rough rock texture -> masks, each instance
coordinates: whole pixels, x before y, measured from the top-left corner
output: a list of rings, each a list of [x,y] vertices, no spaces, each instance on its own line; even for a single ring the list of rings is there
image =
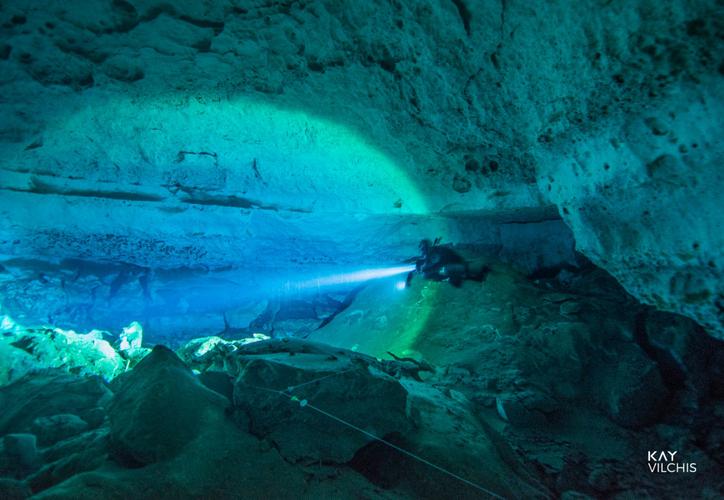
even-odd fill
[[[89,427],[87,422],[76,415],[69,413],[64,413],[45,417],[36,418],[33,422],[33,430],[38,439],[38,442],[43,446],[54,444],[66,438],[74,436],[83,432]]]
[[[0,359],[3,365],[0,380],[4,383],[11,382],[30,372],[50,367],[59,367],[74,373],[100,376],[109,381],[123,371],[127,363],[103,336],[102,332],[94,331],[84,334],[78,334],[72,331],[66,331],[59,328],[26,328],[17,325],[13,332],[3,331],[0,348]]]
[[[42,456],[44,464],[39,470],[26,478],[26,482],[34,493],[40,492],[60,483],[78,474],[98,468],[106,461],[108,454],[108,431],[105,427],[95,431],[81,434],[72,439],[65,440],[52,447],[45,449]]]
[[[569,490],[594,497],[613,496],[637,487],[637,496],[653,495],[658,489],[674,496],[719,492],[723,452],[717,441],[721,435],[721,358],[724,354],[724,342],[702,334],[702,329],[688,318],[654,311],[627,295],[609,274],[593,267],[577,273],[561,272],[556,276],[530,280],[506,266],[494,265],[484,283],[466,282],[461,288],[413,279],[411,285],[400,292],[392,282],[374,284],[359,293],[351,305],[309,338],[381,357],[394,356],[419,369],[433,365],[434,371],[420,370],[417,375],[429,386],[442,387],[471,401],[477,415],[503,435],[503,440],[546,473],[547,485],[561,495]],[[679,448],[681,456],[701,467],[696,475],[641,476],[646,449]]]
[[[551,153],[541,155],[539,185],[559,207],[563,217],[575,233],[577,249],[614,275],[628,291],[643,301],[660,309],[678,312],[693,318],[717,336],[723,337],[724,270],[724,212],[720,209],[724,177],[720,167],[724,152],[721,137],[724,126],[724,94],[720,78],[702,77],[703,81],[696,85],[689,83],[680,86],[674,95],[660,100],[658,106],[600,123],[593,137],[577,131],[571,131]]]
[[[474,498],[494,492],[504,497],[546,497],[546,488],[535,471],[523,465],[494,429],[476,416],[473,404],[461,393],[441,389],[420,381],[419,366],[404,360],[381,360],[347,350],[298,339],[272,340],[247,344],[230,351],[229,344],[217,343],[210,349],[206,358],[196,360],[191,365],[207,374],[214,373],[214,383],[223,375],[234,378],[233,400],[236,424],[267,441],[288,461],[296,463],[346,463],[374,484],[403,496],[415,498],[437,498],[447,494],[462,498]],[[384,444],[371,436],[388,440]],[[403,454],[395,446],[408,451]]]
[[[406,414],[407,391],[397,381],[383,373],[379,372],[322,354],[293,355],[283,353],[274,357],[268,356],[258,359],[239,359],[245,365],[234,385],[234,405],[248,416],[250,431],[254,434],[271,440],[286,459],[296,462],[316,463],[320,461],[342,463],[349,462],[357,450],[374,439],[357,432],[307,406],[311,403],[336,417],[351,423],[378,437],[404,433],[410,426]],[[299,438],[306,433],[312,433],[316,437],[312,440]]]
[[[51,487],[75,475],[100,466],[106,459],[105,405],[110,397],[109,389],[97,378],[79,377],[47,369],[43,372],[28,375],[0,389],[0,444],[0,475],[21,480],[18,484],[3,483],[0,487],[0,495],[4,498],[23,498]]]
[[[413,443],[415,453],[451,470],[456,470],[478,483],[486,486],[506,498],[544,498],[552,496],[539,472],[520,461],[519,457],[488,420],[477,415],[474,404],[462,393],[450,387],[439,388],[406,378],[403,383],[410,394],[410,406],[416,425],[413,431],[406,436],[408,442]],[[458,483],[442,484],[437,477],[419,467],[401,481],[414,483],[413,489],[419,497],[430,498],[453,497],[466,498],[471,497],[469,489]]]
[[[505,265],[494,265],[484,282],[465,282],[461,288],[417,279],[400,291],[391,279],[360,291],[345,310],[312,336],[337,338],[338,347],[296,338],[228,341],[215,336],[190,342],[175,354],[160,346],[131,369],[106,385],[100,378],[68,375],[58,369],[28,375],[0,390],[0,493],[10,498],[34,493],[40,498],[109,498],[237,497],[240,491],[251,497],[370,498],[481,498],[483,488],[507,498],[663,497],[718,498],[721,494],[724,343],[704,334],[691,320],[641,305],[604,272],[594,267],[531,280]],[[653,474],[642,477],[647,449],[675,449],[683,461],[697,463],[697,474]],[[376,441],[362,431],[384,436],[388,443]],[[359,429],[340,423],[337,416]]]
[[[34,432],[36,419],[43,417],[50,417],[61,414],[74,414],[86,422],[91,429],[101,426],[104,416],[103,406],[108,403],[111,393],[102,380],[96,377],[77,378],[57,370],[47,370],[46,372],[28,375],[9,385],[0,388],[0,401],[3,411],[0,415],[0,435],[12,432]]]
[[[6,434],[0,442],[0,475],[17,479],[22,478],[39,466],[39,460],[36,445],[36,437],[31,434]]]
[[[473,404],[460,393],[444,391],[418,380],[406,362],[378,360],[358,353],[300,340],[261,340],[250,344],[217,342],[208,348],[209,359],[194,358],[190,366],[203,370],[198,379],[172,351],[158,346],[130,371],[116,378],[109,386],[115,392],[110,403],[101,408],[101,419],[80,429],[74,416],[62,413],[65,404],[75,399],[85,389],[89,398],[97,394],[91,379],[63,375],[51,380],[27,377],[1,389],[3,396],[23,394],[4,406],[14,424],[0,427],[0,492],[9,498],[34,494],[41,498],[84,498],[101,497],[166,498],[185,496],[237,497],[240,491],[249,496],[336,498],[438,498],[446,492],[460,498],[477,498],[488,490],[505,496],[546,497],[547,488],[533,469],[524,466],[496,432],[476,416]],[[202,386],[213,374],[235,380],[235,391],[226,398]],[[52,389],[43,394],[42,405],[31,404],[39,397],[33,386],[40,380]],[[261,382],[295,396],[252,390]],[[30,433],[5,433],[28,425],[42,438]],[[392,440],[393,448],[369,437],[365,432]],[[208,362],[210,358],[226,361],[223,372]],[[463,477],[466,481],[430,466],[424,459]],[[424,458],[420,460],[399,453],[395,445]],[[343,418],[359,428],[344,425],[334,418]],[[384,463],[395,464],[382,473],[379,465]],[[189,353],[198,351],[199,343],[184,350]],[[473,445],[457,449],[462,442]],[[15,418],[20,408],[23,419]]]
[[[224,265],[254,258],[273,266],[292,263],[339,263],[361,258],[396,259],[412,253],[416,239],[433,234],[466,241],[479,237],[461,229],[457,217],[462,211],[505,212],[510,222],[548,219],[552,202],[573,230],[579,249],[611,272],[636,296],[649,303],[691,316],[721,337],[721,215],[715,198],[723,186],[717,166],[721,163],[721,5],[714,0],[549,2],[539,5],[505,1],[368,2],[341,4],[335,0],[292,3],[93,0],[76,9],[58,2],[4,2],[0,11],[0,87],[4,98],[0,105],[1,253],[22,257],[108,259],[145,266]]]
[[[116,498],[120,495],[129,498],[175,498],[188,496],[222,498],[238,497],[240,491],[252,497],[271,496],[289,497],[299,495],[317,498],[341,498],[353,492],[368,497],[401,498],[378,490],[350,467],[340,470],[317,466],[307,471],[295,468],[285,462],[277,452],[236,427],[224,410],[229,401],[201,386],[186,367],[170,351],[159,348],[133,371],[111,385],[119,392],[110,406],[97,408],[95,420],[88,417],[82,397],[92,400],[97,398],[97,379],[62,374],[29,376],[0,389],[1,416],[4,420],[0,429],[0,495],[3,499],[26,498],[33,494],[41,498]],[[34,434],[16,430],[29,428],[46,438],[49,425],[64,421],[77,423],[77,419],[62,411],[70,411],[69,406],[85,419],[90,429],[47,446],[49,439],[39,441]],[[128,411],[133,402],[141,402],[135,409],[168,407],[164,420],[156,417],[156,412]],[[140,468],[138,459],[149,459],[153,461]],[[39,393],[38,383],[46,390]],[[124,448],[119,454],[119,440]]]
[[[31,496],[32,492],[29,487],[22,482],[6,478],[2,478],[0,481],[0,495],[7,500],[24,500],[30,496]]]
[[[638,349],[632,349],[626,356],[619,356],[618,361],[620,368],[613,373],[605,374],[613,380],[598,380],[605,387],[611,392],[602,398],[604,408],[613,421],[625,427],[632,428],[639,428],[655,422],[665,410],[665,404],[668,398],[668,393],[663,381],[659,367],[646,358],[645,354]]]
[[[209,423],[209,413],[216,409],[223,409],[225,405],[224,398],[200,385],[186,366],[173,352],[162,346],[158,346],[139,363],[133,371],[115,381],[115,395],[109,406],[110,436],[113,450],[119,460],[140,466],[169,459],[179,454],[187,443],[195,439]],[[173,425],[164,426],[163,422],[173,422]]]

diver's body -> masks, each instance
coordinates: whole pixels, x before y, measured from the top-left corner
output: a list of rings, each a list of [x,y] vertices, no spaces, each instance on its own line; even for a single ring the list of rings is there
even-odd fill
[[[415,273],[421,274],[426,279],[437,281],[449,281],[454,287],[460,287],[465,280],[483,281],[489,269],[485,267],[476,273],[472,273],[468,262],[453,249],[451,245],[441,245],[439,237],[433,242],[424,238],[419,245],[421,254],[419,258],[414,259],[416,269],[407,276],[408,285]]]

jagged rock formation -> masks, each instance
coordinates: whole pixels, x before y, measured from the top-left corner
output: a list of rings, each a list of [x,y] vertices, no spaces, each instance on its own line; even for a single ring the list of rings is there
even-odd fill
[[[93,374],[95,351],[87,345],[86,370],[79,370],[78,345],[56,345],[52,328],[32,332],[37,345],[43,335],[60,356],[74,361],[57,369],[43,366],[56,358],[37,358],[27,374],[0,388],[0,496],[63,498],[118,494],[133,497],[206,495],[217,497],[240,491],[256,494],[348,497],[352,492],[377,498],[480,498],[480,486],[507,497],[657,495],[663,491],[674,496],[716,496],[721,489],[724,343],[704,334],[692,320],[645,307],[626,294],[610,276],[597,268],[532,279],[500,264],[492,266],[485,282],[466,281],[461,288],[416,278],[401,292],[389,281],[368,286],[310,339],[271,339],[263,335],[237,340],[210,337],[195,339],[174,352],[159,346],[108,383]],[[683,461],[697,463],[697,474],[640,476],[651,447],[676,449]],[[11,349],[28,356],[25,343],[8,341],[0,354],[0,366],[6,367]],[[460,476],[455,479],[429,463]],[[138,358],[151,350],[139,347]]]
[[[173,352],[162,346],[158,346],[142,360],[132,372],[114,381],[115,395],[108,408],[111,448],[119,461],[135,467],[170,459],[178,455],[189,442],[199,438],[204,430],[214,426],[222,414],[226,403],[222,397],[202,386],[184,364]]]
[[[697,86],[690,82],[680,85],[673,96],[658,100],[656,106],[622,117],[603,120],[593,134],[571,131],[552,151],[541,155],[539,185],[561,209],[563,217],[575,234],[577,249],[614,275],[628,291],[644,302],[663,310],[679,312],[695,319],[712,333],[722,338],[723,265],[721,248],[724,243],[724,219],[720,202],[724,177],[719,167],[724,151],[720,138],[724,125],[724,95],[719,77],[703,74]]]
[[[724,275],[723,146],[724,112],[724,10],[719,0],[396,1],[138,0],[36,1],[6,0],[0,11],[0,498],[95,498],[265,497],[477,498],[484,489],[511,498],[560,497],[721,497],[724,456]],[[492,269],[485,280],[454,288],[445,283],[381,281],[364,289],[342,289],[302,299],[283,294],[314,278],[354,269],[398,264],[416,254],[418,239],[439,237],[459,245]],[[642,475],[648,449],[671,449],[699,467],[698,475]],[[143,347],[137,329],[115,335],[133,319],[142,322],[150,340],[174,347],[189,337],[199,337],[177,350]],[[290,333],[310,338],[282,341]]]
[[[476,498],[487,489],[508,496],[545,497],[546,489],[535,472],[522,465],[493,429],[479,422],[471,412],[471,404],[460,393],[453,398],[437,389],[399,374],[395,361],[382,362],[348,351],[302,341],[282,342],[267,340],[215,353],[227,361],[228,370],[215,372],[234,381],[233,396],[220,393],[203,375],[199,378],[171,351],[159,345],[132,370],[116,378],[108,387],[97,379],[48,372],[45,376],[27,377],[0,389],[5,409],[0,427],[0,493],[25,498],[30,490],[42,498],[81,498],[97,493],[163,498],[175,495],[235,496],[239,491],[276,496],[291,494],[349,496],[352,492],[382,498],[436,498],[446,490],[461,498]],[[394,491],[367,461],[372,457],[403,462],[411,477],[396,479]],[[378,434],[466,476],[467,483],[396,450],[373,439]],[[451,449],[451,442],[475,441],[465,452]],[[39,388],[47,389],[39,400]]]
[[[357,450],[374,439],[358,433],[351,434],[338,422],[329,422],[313,411],[288,413],[291,397],[303,408],[311,401],[346,421],[364,423],[365,429],[376,437],[406,432],[410,426],[406,416],[407,393],[398,381],[381,373],[375,374],[333,355],[322,353],[290,356],[283,351],[279,357],[253,356],[237,360],[245,365],[234,385],[234,404],[249,420],[249,429],[254,434],[271,440],[286,459],[296,462],[316,463],[320,461],[349,462]],[[317,437],[313,440],[299,439],[309,431]],[[288,397],[278,393],[288,391]]]
[[[721,337],[721,215],[716,198],[722,190],[720,164],[722,11],[717,1],[553,2],[535,6],[510,1],[367,2],[342,5],[334,1],[294,2],[164,2],[133,0],[95,0],[77,8],[56,2],[4,2],[0,14],[0,89],[0,163],[2,184],[0,249],[5,256],[110,259],[153,268],[203,264],[221,266],[262,256],[267,265],[347,262],[360,256],[359,241],[369,241],[361,256],[394,259],[410,254],[420,233],[445,235],[448,240],[483,240],[500,229],[498,223],[471,226],[460,223],[459,211],[504,213],[504,221],[538,221],[555,216],[554,204],[573,232],[578,248],[645,302],[688,315]],[[277,235],[295,235],[280,245]]]
[[[386,350],[415,363],[427,362],[438,369],[433,373],[419,372],[424,381],[460,393],[475,405],[477,415],[493,426],[501,423],[504,439],[548,474],[552,488],[561,493],[571,490],[594,496],[614,496],[619,492],[634,490],[645,496],[643,482],[652,481],[652,488],[673,488],[699,495],[721,488],[712,482],[705,486],[698,481],[716,477],[723,461],[720,443],[722,407],[721,361],[724,343],[705,335],[693,321],[666,313],[656,313],[625,294],[611,277],[597,270],[531,281],[503,266],[494,266],[482,286],[470,281],[458,289],[445,284],[414,281],[401,295],[387,282],[368,287],[357,295],[354,304],[309,338],[383,357]],[[681,447],[689,458],[703,467],[697,475],[641,477],[642,456],[655,443]]]

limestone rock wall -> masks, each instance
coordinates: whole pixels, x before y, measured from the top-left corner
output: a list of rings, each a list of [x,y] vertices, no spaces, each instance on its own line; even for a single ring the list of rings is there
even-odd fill
[[[319,250],[318,235],[308,227],[329,227],[332,243],[350,246],[361,229],[345,221],[369,216],[453,214],[452,224],[422,223],[424,231],[456,236],[454,213],[530,209],[531,219],[540,218],[542,208],[555,202],[584,253],[613,273],[640,299],[691,316],[721,335],[720,259],[716,202],[722,151],[716,147],[721,101],[722,8],[716,0],[544,2],[439,0],[434,2],[220,1],[97,0],[74,3],[49,0],[33,2],[7,1],[0,8],[0,175],[1,251],[3,255],[53,257],[54,251],[139,263],[182,265],[216,256],[244,247],[253,255],[279,254],[279,260],[308,262]],[[589,152],[591,168],[611,168],[601,176],[568,178],[568,162]],[[412,245],[417,234],[408,238],[372,237],[380,245]],[[287,243],[279,244],[264,228],[284,228]],[[362,234],[378,235],[380,224],[362,224]],[[616,188],[603,189],[604,177],[616,173]],[[385,228],[408,226],[409,219],[382,224]],[[548,177],[563,180],[548,192]],[[665,209],[668,202],[679,208],[677,216]],[[651,215],[632,218],[640,208]]]
[[[706,86],[683,85],[675,96],[637,116],[631,114],[627,119],[603,124],[595,137],[575,134],[552,155],[542,157],[540,164],[542,190],[560,207],[562,216],[575,233],[577,248],[610,272],[637,298],[662,310],[680,312],[693,318],[713,332],[723,336],[724,270],[724,213],[721,206],[724,175],[721,166],[724,150],[720,139],[724,124],[724,103],[722,90],[713,83]]]

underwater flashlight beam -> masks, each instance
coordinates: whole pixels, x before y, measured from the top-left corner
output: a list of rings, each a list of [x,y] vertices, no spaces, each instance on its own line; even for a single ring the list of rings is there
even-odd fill
[[[307,280],[292,284],[288,282],[287,287],[306,288],[340,285],[358,283],[375,279],[383,278],[411,272],[415,269],[414,265],[367,269],[354,272],[338,274]]]

